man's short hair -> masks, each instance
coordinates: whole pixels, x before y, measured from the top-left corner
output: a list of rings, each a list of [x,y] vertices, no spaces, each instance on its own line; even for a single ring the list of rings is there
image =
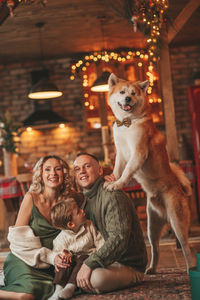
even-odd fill
[[[94,155],[86,152],[81,152],[77,154],[76,157],[76,158],[80,156],[86,155],[91,157],[97,161],[99,164],[99,162],[98,158]]]

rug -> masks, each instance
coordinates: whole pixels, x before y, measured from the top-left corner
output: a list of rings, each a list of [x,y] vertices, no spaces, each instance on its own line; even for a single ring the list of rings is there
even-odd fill
[[[156,275],[145,275],[144,280],[142,283],[134,287],[103,294],[98,295],[90,294],[81,294],[76,296],[70,299],[81,300],[135,300],[158,300],[156,299],[177,300],[179,299],[184,300],[191,300],[191,296],[190,287],[189,277],[184,269],[176,268],[169,269],[159,269]],[[0,271],[0,281],[2,281],[2,275],[2,271]]]
[[[82,294],[70,299],[81,300],[117,300],[125,299],[128,300],[156,300],[158,299],[175,300],[179,299],[184,300],[191,300],[191,296],[190,287],[189,277],[184,269],[176,268],[169,269],[159,269],[157,275],[145,275],[144,280],[142,283],[134,287],[127,289],[120,290],[113,292],[97,295]]]

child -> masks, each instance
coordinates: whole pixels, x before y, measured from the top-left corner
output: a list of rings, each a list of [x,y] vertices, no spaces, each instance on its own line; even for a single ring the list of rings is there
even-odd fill
[[[76,287],[76,276],[83,262],[88,256],[88,255],[97,250],[103,245],[104,241],[101,235],[94,226],[92,222],[86,218],[84,211],[78,207],[76,200],[76,196],[74,196],[56,204],[51,210],[50,215],[50,219],[53,226],[62,230],[53,242],[53,250],[45,255],[47,256],[41,260],[55,264],[54,260],[57,254],[64,251],[63,256],[64,261],[70,266],[65,269],[60,269],[56,268],[56,272],[54,280],[56,284],[56,288],[54,293],[49,300],[55,300],[60,298],[65,299],[72,297]]]

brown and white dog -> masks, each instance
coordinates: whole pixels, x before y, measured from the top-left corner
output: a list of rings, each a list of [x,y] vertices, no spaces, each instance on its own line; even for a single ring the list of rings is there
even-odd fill
[[[140,82],[131,82],[120,79],[113,74],[111,74],[108,81],[109,85],[109,103],[117,120],[114,124],[113,129],[113,133],[116,150],[116,159],[113,173],[117,181],[104,183],[108,190],[114,190],[123,188],[133,177],[140,183],[147,195],[148,236],[151,246],[151,262],[147,274],[155,273],[159,257],[159,241],[163,225],[169,222],[176,235],[181,245],[186,260],[187,270],[192,266],[192,259],[188,241],[188,232],[190,224],[190,212],[188,200],[188,196],[191,195],[191,188],[190,183],[181,169],[177,166],[169,162],[168,155],[166,149],[166,143],[164,137],[156,127],[152,120],[149,103],[146,94],[149,83],[148,81]]]

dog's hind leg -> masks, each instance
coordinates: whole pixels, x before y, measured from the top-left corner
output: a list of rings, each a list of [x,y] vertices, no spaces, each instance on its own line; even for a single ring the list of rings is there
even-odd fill
[[[151,206],[151,204],[147,205],[147,215],[148,219],[147,226],[147,232],[149,240],[151,247],[151,260],[149,268],[146,270],[146,274],[155,274],[159,259],[159,241],[162,230],[164,225],[165,225],[166,221],[161,217],[158,214]]]
[[[171,217],[170,222],[171,226],[181,246],[185,259],[188,273],[190,267],[195,266],[195,262],[194,264],[188,241],[188,236],[189,226],[187,218],[184,218],[184,220],[179,220],[178,217],[177,215],[176,218]]]

